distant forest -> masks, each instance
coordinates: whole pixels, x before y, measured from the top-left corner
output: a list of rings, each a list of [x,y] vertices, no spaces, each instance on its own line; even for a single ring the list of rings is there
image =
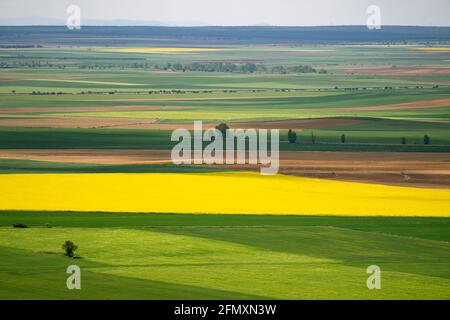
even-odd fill
[[[172,45],[194,45],[198,46],[207,45],[240,44],[261,44],[332,43],[403,43],[416,42],[431,43],[450,42],[450,27],[419,27],[397,26],[384,26],[379,30],[370,30],[363,26],[315,27],[181,27],[133,27],[89,26],[83,27],[79,30],[69,30],[64,26],[28,26],[22,27],[0,26],[0,45],[36,45],[47,44],[70,45],[123,46],[168,45],[167,39],[175,40]]]
[[[199,63],[195,62],[190,64],[172,63],[174,64],[168,63],[161,66],[157,64],[154,68],[158,70],[179,71],[214,72],[243,73],[250,73],[257,72],[286,74],[289,73],[327,73],[327,71],[323,69],[318,70],[312,67],[305,65],[301,65],[288,67],[282,66],[276,66],[269,68],[264,65],[258,65],[251,63],[240,64],[216,62],[214,63]]]

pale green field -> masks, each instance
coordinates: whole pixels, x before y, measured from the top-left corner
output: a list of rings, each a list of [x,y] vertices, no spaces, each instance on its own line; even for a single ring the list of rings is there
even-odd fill
[[[0,298],[37,299],[109,298],[146,299],[343,299],[450,299],[450,246],[447,240],[432,240],[441,237],[448,238],[448,219],[392,218],[370,218],[292,217],[199,216],[111,214],[52,214],[0,213],[0,251],[3,258],[0,262]],[[69,264],[78,264],[82,271],[82,290],[75,292],[65,289],[66,269]],[[366,286],[366,268],[373,264],[380,266],[382,273],[382,290],[368,290]],[[72,260],[62,255],[61,244],[69,238],[80,247],[76,254],[81,258]],[[7,222],[18,220],[31,224],[31,229],[13,229]],[[46,221],[54,228],[45,228]],[[370,231],[369,224],[378,231]]]

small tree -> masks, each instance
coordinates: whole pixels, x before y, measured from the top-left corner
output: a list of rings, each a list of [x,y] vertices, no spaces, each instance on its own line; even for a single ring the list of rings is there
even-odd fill
[[[312,132],[311,134],[311,138],[312,144],[316,144],[317,140],[317,136]]]
[[[288,139],[289,143],[293,144],[294,143],[296,142],[297,138],[297,136],[295,132],[290,129],[289,128],[288,135]]]
[[[424,143],[425,145],[429,145],[431,141],[429,136],[426,134],[424,136]]]
[[[401,139],[401,144],[405,145],[406,143],[406,139],[407,138],[403,137]]]
[[[71,258],[73,257],[75,252],[78,248],[72,241],[65,241],[65,242],[62,246],[62,248],[65,252],[65,256],[67,256]]]
[[[341,143],[346,143],[346,138],[345,134],[342,134],[341,137],[340,141],[341,139]]]

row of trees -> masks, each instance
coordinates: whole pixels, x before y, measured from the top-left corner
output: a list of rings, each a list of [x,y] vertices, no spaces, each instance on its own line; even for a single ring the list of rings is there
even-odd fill
[[[189,64],[173,63],[175,64],[168,63],[162,66],[156,65],[155,69],[170,71],[180,71],[184,72],[188,71],[207,72],[215,72],[238,73],[249,73],[260,72],[267,73],[267,72],[284,74],[289,73],[327,73],[327,71],[323,69],[318,70],[310,66],[301,65],[288,67],[282,66],[276,66],[269,68],[263,65],[258,65],[251,63],[240,64],[219,62],[211,62],[205,63],[196,62]]]
[[[291,129],[290,130],[289,128],[287,137],[289,143],[293,144],[297,142],[297,133]],[[220,123],[220,124],[216,126],[216,129],[220,131],[222,134],[225,139],[226,133],[226,132],[229,128],[229,126],[225,123]],[[425,134],[423,138],[423,142],[425,145],[429,145],[431,143],[431,139],[429,135]],[[312,131],[311,136],[311,143],[314,144],[318,143],[318,137]],[[345,134],[340,135],[340,141],[343,145],[347,142],[347,138]],[[401,142],[402,144],[406,144],[406,138],[402,137]]]
[[[289,129],[288,134],[288,142],[292,144],[297,142],[297,134],[291,129]],[[431,139],[429,135],[425,134],[423,138],[423,144],[428,145],[431,143]],[[311,143],[315,145],[318,141],[318,140],[317,136],[313,133],[311,135]],[[340,142],[344,144],[347,142],[347,138],[345,134],[342,134],[340,138]],[[407,141],[405,137],[401,137],[401,144],[405,145],[406,143],[407,145]]]
[[[79,69],[97,70],[118,69],[137,69],[158,70],[182,72],[187,72],[191,71],[198,72],[213,72],[236,73],[252,73],[257,72],[279,74],[302,73],[315,73],[324,74],[328,72],[323,69],[316,69],[310,66],[305,65],[289,66],[277,66],[269,67],[260,64],[248,63],[210,62],[196,62],[188,64],[174,63],[169,63],[161,65],[155,65],[143,62],[136,62],[132,63],[95,63],[87,64],[85,63],[77,65]],[[49,61],[43,62],[39,60],[35,61],[34,60],[28,61],[23,58],[16,61],[6,62],[4,61],[0,62],[0,68],[53,68],[64,69],[69,66],[76,67],[76,64],[67,65],[62,63]]]
[[[35,95],[61,95],[65,93],[61,92],[47,91],[46,91],[34,91],[30,94]],[[10,91],[14,94],[17,92],[14,90]]]

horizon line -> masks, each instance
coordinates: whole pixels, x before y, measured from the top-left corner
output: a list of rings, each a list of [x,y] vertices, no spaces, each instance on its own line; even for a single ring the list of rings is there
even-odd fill
[[[244,27],[248,27],[265,28],[269,27],[278,28],[309,28],[332,27],[367,27],[363,24],[351,24],[329,25],[262,25],[258,24],[252,25],[150,25],[123,25],[93,24],[87,24],[83,26],[86,27],[148,27],[171,28],[197,28],[220,27],[227,28]],[[66,24],[25,24],[21,25],[17,24],[12,25],[8,24],[0,24],[0,27],[66,27]],[[433,28],[450,28],[450,25],[408,25],[386,24],[381,26],[381,30],[384,27],[410,27]],[[83,28],[82,24],[81,28]]]

